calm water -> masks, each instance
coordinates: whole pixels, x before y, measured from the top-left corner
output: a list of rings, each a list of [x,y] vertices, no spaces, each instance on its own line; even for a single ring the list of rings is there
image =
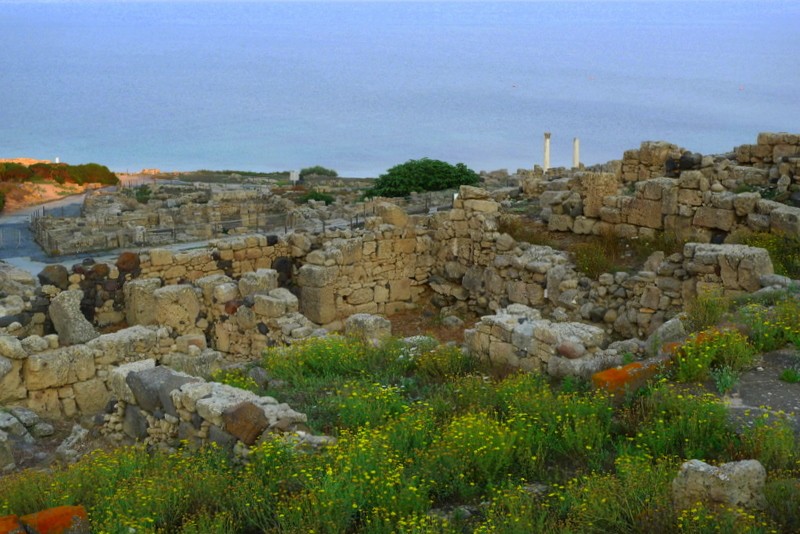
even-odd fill
[[[423,156],[466,163],[476,169],[529,167],[541,161],[542,132],[553,132],[552,159],[555,166],[571,163],[571,137],[581,137],[583,161],[590,164],[613,159],[647,139],[664,139],[702,152],[723,152],[754,139],[758,131],[800,131],[800,2],[755,0],[746,2],[541,2],[399,3],[291,2],[287,3],[99,2],[0,3],[0,157],[28,156],[73,162],[97,161],[119,171],[156,167],[168,170],[214,169],[282,170],[320,164],[352,176],[374,176],[396,163]]]

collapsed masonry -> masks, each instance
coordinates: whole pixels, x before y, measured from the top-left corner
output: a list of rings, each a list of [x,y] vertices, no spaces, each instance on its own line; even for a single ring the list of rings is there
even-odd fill
[[[609,344],[610,338],[645,338],[679,313],[687,300],[704,291],[738,294],[789,281],[772,275],[772,265],[765,250],[736,245],[689,243],[679,255],[654,254],[640,273],[607,273],[594,280],[577,273],[567,253],[521,242],[497,231],[500,204],[481,188],[462,187],[451,211],[412,217],[395,205],[380,202],[362,229],[337,229],[318,234],[294,233],[284,236],[253,234],[211,241],[207,248],[183,252],[155,248],[141,254],[123,253],[114,264],[83,262],[69,269],[52,265],[39,274],[41,287],[13,272],[0,279],[12,295],[0,299],[5,314],[0,326],[0,403],[25,406],[52,417],[102,411],[111,399],[118,400],[116,426],[133,417],[128,428],[164,436],[190,432],[185,423],[190,419],[195,437],[203,438],[220,429],[217,415],[200,421],[192,409],[167,418],[161,409],[131,417],[119,407],[134,406],[117,377],[120,366],[166,367],[204,378],[222,364],[255,359],[265,347],[341,329],[346,318],[357,313],[388,315],[433,299],[449,313],[464,311],[490,314],[465,336],[470,351],[503,365],[547,372],[557,376],[586,374],[619,363],[626,346]],[[686,197],[680,190],[700,191],[703,202],[725,197],[726,192],[702,191],[703,180],[688,169],[677,178],[655,178],[636,185],[640,200],[672,208],[671,199]],[[597,189],[605,181],[578,176],[553,183],[567,191],[563,202],[549,204],[554,216],[576,192],[582,214],[573,216],[573,225],[588,213],[600,215],[617,200],[598,200]],[[735,217],[738,224],[768,214],[771,228],[797,233],[794,225],[780,223],[797,216],[797,209],[782,205],[758,211],[765,201],[754,199],[755,210]],[[631,225],[631,203],[623,202],[617,210],[641,236],[652,227]],[[702,220],[696,209],[688,224],[702,235]],[[211,385],[208,394],[231,398],[227,389]],[[100,336],[97,329],[114,326],[122,330]],[[658,211],[662,226],[672,214]],[[734,214],[743,200],[730,199]],[[680,186],[696,180],[698,189]],[[249,400],[262,407],[273,403]]]

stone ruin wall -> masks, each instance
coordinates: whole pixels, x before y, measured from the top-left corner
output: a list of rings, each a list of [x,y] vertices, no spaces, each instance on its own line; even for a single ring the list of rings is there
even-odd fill
[[[318,325],[339,329],[344,318],[354,313],[388,313],[413,306],[430,289],[448,311],[497,312],[511,304],[533,307],[557,321],[592,321],[606,335],[645,336],[681,310],[685,300],[700,291],[719,289],[728,294],[760,289],[762,276],[773,272],[766,251],[739,246],[688,244],[682,254],[652,256],[643,272],[604,274],[596,281],[577,274],[564,252],[518,242],[497,231],[499,206],[484,190],[464,186],[453,210],[425,218],[410,217],[394,206],[383,204],[362,231],[338,230],[319,236],[292,234],[286,238],[258,235],[213,241],[207,249],[183,252],[154,249],[140,255],[123,253],[115,264],[76,265],[60,288],[48,283],[33,303],[28,324],[9,324],[0,344],[1,363],[7,367],[0,382],[1,402],[21,403],[49,415],[96,411],[110,399],[108,379],[112,365],[146,359],[207,375],[220,360],[251,359],[269,344],[290,342],[313,334]],[[531,341],[542,328],[533,328],[527,338],[492,326],[488,331],[478,328],[470,343],[476,354],[485,350],[512,365],[541,370],[559,343],[543,341],[534,349]],[[73,299],[77,315],[89,316],[97,325],[127,320],[128,329],[87,340],[41,337],[52,318],[52,302],[63,294]],[[602,342],[583,347],[589,355],[602,349]]]
[[[665,143],[643,143],[640,150],[626,151],[620,174],[579,172],[567,177],[547,181],[540,179],[528,181],[522,186],[527,195],[538,197],[543,217],[552,231],[570,231],[578,234],[611,235],[628,238],[652,237],[659,231],[685,241],[706,242],[722,242],[728,235],[739,230],[800,235],[800,209],[763,198],[757,191],[737,193],[734,190],[768,188],[787,196],[793,191],[800,190],[800,135],[780,134],[759,134],[757,145],[746,145],[736,148],[733,154],[721,157],[701,156]]]

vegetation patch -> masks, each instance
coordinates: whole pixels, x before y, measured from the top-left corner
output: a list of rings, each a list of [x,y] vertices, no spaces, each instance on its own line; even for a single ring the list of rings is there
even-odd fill
[[[462,185],[477,185],[480,181],[480,176],[461,162],[454,165],[438,160],[425,158],[417,160],[411,160],[393,167],[379,177],[372,188],[367,191],[366,196],[404,197],[412,192],[435,191],[456,188]]]
[[[501,377],[453,347],[442,347],[427,337],[404,343],[393,339],[378,348],[344,337],[333,336],[267,350],[261,364],[271,380],[267,391],[260,390],[244,369],[218,373],[214,379],[275,396],[309,415],[309,425],[336,435],[338,443],[313,453],[296,449],[289,440],[277,436],[252,448],[245,461],[233,461],[227,452],[210,445],[196,452],[184,446],[170,452],[138,447],[90,454],[74,465],[47,473],[28,471],[0,479],[0,513],[21,515],[61,504],[86,506],[94,532],[332,532],[391,533],[592,532],[713,531],[712,525],[730,525],[730,532],[791,532],[800,517],[792,503],[800,502],[798,442],[784,416],[766,415],[741,432],[732,427],[726,406],[711,395],[694,395],[660,380],[620,405],[605,394],[572,387],[558,389],[541,376],[521,373]],[[683,460],[693,457],[716,463],[754,457],[769,469],[768,507],[762,511],[699,506],[689,513],[672,509],[669,486]],[[728,347],[709,360],[733,365],[740,361],[729,348],[742,341],[732,333],[720,331],[692,339],[693,347]]]

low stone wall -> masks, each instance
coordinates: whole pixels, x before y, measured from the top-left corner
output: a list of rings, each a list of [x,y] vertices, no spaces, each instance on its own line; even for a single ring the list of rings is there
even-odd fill
[[[546,373],[556,377],[577,376],[588,378],[596,372],[622,363],[622,354],[615,349],[606,349],[608,339],[603,329],[587,324],[575,322],[553,322],[543,319],[538,311],[523,305],[515,304],[499,311],[496,315],[484,316],[474,329],[465,331],[465,343],[469,352],[496,365],[528,371]]]
[[[21,340],[9,335],[0,336],[0,405],[8,404],[25,406],[40,414],[55,417],[97,413],[103,410],[110,399],[109,375],[118,365],[143,359],[151,359],[197,375],[206,376],[219,367],[221,354],[205,347],[205,339],[201,336],[176,336],[169,327],[134,326],[115,333],[102,335],[86,343],[59,347],[58,335],[30,336]]]
[[[272,397],[262,397],[248,391],[181,373],[164,366],[157,366],[154,360],[149,359],[119,366],[111,372],[109,381],[112,397],[117,400],[113,412],[105,416],[104,433],[121,440],[124,435],[148,444],[164,444],[175,447],[180,441],[187,441],[194,445],[212,442],[232,450],[238,441],[248,447],[272,433],[290,432],[303,428],[307,430],[305,414],[294,411],[286,403],[279,403]]]

